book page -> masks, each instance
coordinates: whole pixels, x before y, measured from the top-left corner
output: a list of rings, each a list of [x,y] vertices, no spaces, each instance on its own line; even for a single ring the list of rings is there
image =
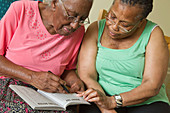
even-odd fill
[[[38,93],[38,92],[31,88],[23,86],[15,85],[10,85],[9,87],[13,90],[27,103],[34,109],[36,109],[43,110],[41,109],[48,110],[56,110],[58,108],[62,110],[64,109],[58,104],[57,104],[49,99]]]
[[[58,103],[59,104],[60,104],[65,108],[69,105],[84,104],[89,104],[90,106],[90,103],[84,100],[83,97],[77,97],[75,93],[66,94],[60,93],[50,93],[39,90],[38,91],[39,93],[47,97],[51,100]]]

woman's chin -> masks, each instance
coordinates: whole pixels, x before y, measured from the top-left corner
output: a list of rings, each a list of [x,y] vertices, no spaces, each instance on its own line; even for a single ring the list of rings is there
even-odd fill
[[[67,36],[71,34],[72,33],[64,30],[56,30],[56,33],[60,35]]]

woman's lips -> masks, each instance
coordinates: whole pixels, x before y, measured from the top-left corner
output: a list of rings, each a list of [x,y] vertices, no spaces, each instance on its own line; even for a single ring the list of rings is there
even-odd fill
[[[108,32],[113,36],[117,35],[111,32]]]
[[[109,30],[109,34],[114,37],[116,37],[120,36],[120,34],[114,33],[110,31]]]
[[[70,33],[70,31],[66,28],[63,29],[68,33]]]

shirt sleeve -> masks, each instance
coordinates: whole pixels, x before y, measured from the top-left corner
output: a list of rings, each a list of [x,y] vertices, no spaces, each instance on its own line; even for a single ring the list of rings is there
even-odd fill
[[[17,15],[16,17],[16,12],[14,8],[15,6],[16,8],[15,3],[16,2],[12,3],[8,10],[2,19],[1,18],[0,25],[0,55],[5,55],[7,49],[9,44],[10,44],[10,42],[14,34],[18,24],[17,19],[18,21]]]

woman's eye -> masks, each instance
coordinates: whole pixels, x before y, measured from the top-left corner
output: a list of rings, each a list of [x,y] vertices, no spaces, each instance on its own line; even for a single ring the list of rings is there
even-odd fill
[[[72,16],[68,16],[67,19],[68,20],[72,21],[73,20],[77,17]]]
[[[111,16],[111,19],[115,19],[116,17],[115,16]]]
[[[123,27],[129,27],[132,26],[126,23],[121,23],[119,24]]]
[[[130,27],[130,25],[121,24],[123,25],[120,26],[126,27]]]

